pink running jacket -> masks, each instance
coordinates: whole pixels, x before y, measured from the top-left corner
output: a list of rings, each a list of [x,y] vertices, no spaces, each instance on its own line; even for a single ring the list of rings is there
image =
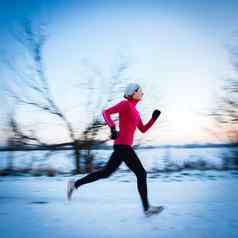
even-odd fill
[[[107,109],[103,110],[103,116],[105,121],[110,128],[111,128],[116,125],[115,124],[111,118],[111,114],[119,113],[119,128],[120,128],[118,137],[115,139],[114,144],[121,144],[132,145],[133,141],[134,133],[137,127],[143,133],[144,133],[154,124],[155,120],[152,118],[144,125],[142,121],[139,113],[136,108],[136,104],[140,101],[134,100],[129,99],[127,100],[123,100],[114,106],[111,107]]]

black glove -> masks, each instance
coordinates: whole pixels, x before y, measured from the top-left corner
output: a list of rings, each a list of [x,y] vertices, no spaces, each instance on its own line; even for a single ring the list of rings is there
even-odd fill
[[[115,140],[117,138],[118,134],[117,130],[116,130],[115,126],[111,128],[111,139]]]
[[[155,120],[158,118],[161,113],[160,111],[156,109],[156,111],[155,109],[153,113],[152,114],[152,118]]]

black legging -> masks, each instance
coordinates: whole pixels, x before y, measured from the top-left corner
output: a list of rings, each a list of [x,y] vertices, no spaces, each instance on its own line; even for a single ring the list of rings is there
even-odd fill
[[[95,181],[99,179],[106,178],[110,176],[113,172],[115,172],[122,162],[124,161],[129,168],[131,170],[134,172],[137,178],[137,186],[142,202],[144,211],[148,210],[149,206],[147,194],[146,172],[138,157],[132,147],[128,145],[115,145],[113,146],[114,150],[111,155],[109,160],[104,168],[98,171],[91,173],[75,182],[75,187],[77,188],[82,185],[88,183]]]

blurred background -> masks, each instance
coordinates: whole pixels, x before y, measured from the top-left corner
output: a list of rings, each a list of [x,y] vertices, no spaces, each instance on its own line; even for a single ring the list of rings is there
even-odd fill
[[[45,175],[49,176],[87,173],[99,168],[107,161],[112,150],[109,130],[102,117],[102,110],[122,100],[124,87],[130,82],[135,82],[141,85],[144,92],[143,100],[138,104],[138,109],[144,122],[149,120],[154,109],[160,109],[162,113],[159,119],[147,134],[135,133],[135,149],[152,177],[173,172],[188,175],[200,175],[200,171],[210,171],[209,176],[214,173],[218,176],[226,171],[237,176],[238,162],[238,28],[238,3],[234,1],[181,1],[139,1],[80,1],[44,0],[40,1],[22,0],[0,1],[0,32],[1,36],[0,55],[0,96],[1,100],[0,115],[0,175]],[[128,171],[123,165],[119,172]],[[117,121],[116,115],[112,118]]]

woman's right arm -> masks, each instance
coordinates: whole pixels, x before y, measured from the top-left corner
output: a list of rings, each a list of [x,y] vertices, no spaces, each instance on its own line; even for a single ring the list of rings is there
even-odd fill
[[[119,113],[127,109],[126,108],[127,101],[124,100],[115,105],[107,109],[103,110],[102,115],[103,113],[103,117],[105,121],[110,128],[115,127],[115,124],[113,120],[112,120],[110,115],[112,114]]]

